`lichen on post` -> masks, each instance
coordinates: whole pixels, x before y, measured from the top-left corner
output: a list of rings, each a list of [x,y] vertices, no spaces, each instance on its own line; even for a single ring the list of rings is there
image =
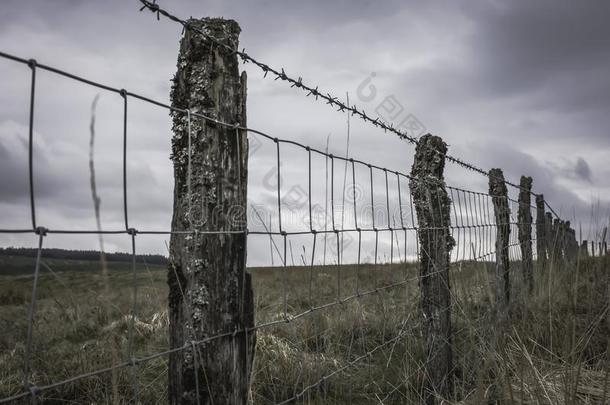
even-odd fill
[[[445,189],[444,176],[445,157],[447,150],[447,146],[440,137],[428,134],[420,138],[416,148],[416,153],[411,172],[410,188],[417,216],[420,253],[420,275],[419,280],[421,296],[421,310],[427,362],[425,371],[427,375],[425,401],[429,404],[436,404],[438,396],[450,398],[453,392],[452,357],[451,305],[449,271],[450,253],[455,244],[450,229],[450,200]]]
[[[189,21],[181,41],[176,73],[171,92],[173,126],[172,155],[175,182],[170,259],[168,274],[169,294],[170,348],[179,349],[169,355],[169,399],[171,404],[246,404],[254,346],[254,333],[248,330],[254,323],[253,302],[250,276],[246,271],[247,134],[232,124],[246,125],[246,76],[240,75],[237,55],[208,39],[213,37],[232,48],[237,48],[240,29],[235,20],[207,19]],[[227,127],[194,115],[198,113],[231,125]],[[204,341],[222,333],[224,337]]]
[[[553,225],[553,218],[551,212],[546,212],[545,217],[545,238],[546,236],[545,243],[546,249],[548,262],[553,263],[555,259],[555,237]]]
[[[496,226],[497,230],[495,248],[496,262],[495,273],[496,306],[499,316],[503,319],[507,312],[510,296],[509,250],[510,222],[510,214],[507,193],[507,188],[502,170],[498,168],[494,168],[489,171],[489,194],[492,198]]]
[[[552,223],[553,245],[553,260],[556,265],[561,264],[563,257],[563,235],[562,231],[563,227],[562,221],[558,218],[554,218]]]
[[[545,220],[545,209],[544,196],[540,194],[536,196],[536,240],[537,260],[540,269],[546,268],[547,261],[546,242],[547,237],[546,233]]]
[[[533,292],[533,265],[532,242],[531,238],[532,232],[531,197],[532,177],[522,176],[520,180],[519,204],[518,219],[518,236],[522,258],[521,262],[522,268],[523,283],[527,286],[529,292]]]
[[[578,246],[575,235],[575,230],[571,226],[570,221],[565,221],[564,238],[564,253],[565,259],[568,264],[575,265],[577,258]]]

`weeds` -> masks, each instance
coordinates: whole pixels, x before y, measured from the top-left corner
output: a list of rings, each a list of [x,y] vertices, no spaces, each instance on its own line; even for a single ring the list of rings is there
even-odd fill
[[[363,296],[258,332],[251,393],[254,404],[273,404],[289,398],[310,385],[317,384],[296,403],[313,404],[421,404],[425,367],[417,312],[418,292],[415,264],[403,265],[302,267],[252,269],[258,323],[285,318],[357,292],[394,283],[407,277],[409,284]],[[536,268],[536,290],[525,295],[516,275],[509,328],[500,335],[494,325],[487,263],[464,263],[452,266],[455,396],[444,403],[473,404],[484,403],[597,404],[609,401],[608,360],[608,338],[610,334],[608,294],[609,257],[584,259],[571,267],[554,267],[552,276]],[[104,311],[102,275],[89,272],[61,271],[65,261],[45,261],[54,273],[44,270],[39,279],[39,303],[34,322],[33,382],[40,386],[111,365],[111,348],[116,348],[120,361],[127,358],[131,302],[131,276],[126,265],[109,263],[109,312]],[[22,390],[22,367],[31,276],[0,276],[0,396],[9,396]],[[168,348],[165,267],[149,266],[150,272],[138,267],[139,311],[133,330],[135,352],[138,357]],[[85,378],[44,393],[44,403],[112,403],[111,375],[102,374]],[[165,403],[167,399],[167,359],[159,358],[138,365],[140,403]],[[128,367],[117,372],[119,403],[133,403],[132,375]],[[322,378],[403,332],[404,337],[328,379]]]

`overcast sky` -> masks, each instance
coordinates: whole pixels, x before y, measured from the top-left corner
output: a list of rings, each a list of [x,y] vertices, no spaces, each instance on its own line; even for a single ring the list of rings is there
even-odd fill
[[[603,1],[426,1],[159,1],[180,17],[221,16],[237,20],[242,28],[240,43],[254,57],[339,96],[395,124],[415,119],[429,132],[444,137],[450,153],[484,168],[502,167],[506,176],[517,183],[521,173],[534,177],[534,191],[543,193],[561,215],[583,225],[583,237],[590,238],[590,232],[608,221],[610,194],[610,79],[610,24],[610,3]],[[140,13],[138,0],[88,1],[68,0],[40,1],[3,0],[0,10],[0,50],[71,72],[168,103],[170,82],[175,70],[181,27],[163,18],[159,22],[150,12]],[[119,229],[122,225],[121,163],[122,101],[118,95],[100,91],[45,72],[38,72],[35,126],[35,170],[38,224],[51,228],[91,228],[95,226],[89,186],[88,153],[90,106],[95,94],[100,94],[97,118],[96,168],[100,190],[104,229]],[[160,108],[129,100],[129,193],[130,225],[138,229],[168,229],[171,220],[172,168],[169,158],[171,133],[169,113]],[[281,138],[292,139],[324,150],[328,138],[330,152],[345,155],[346,117],[279,81],[267,80],[251,65],[242,66],[248,73],[248,125]],[[27,185],[27,133],[30,73],[28,67],[0,58],[0,228],[30,227]],[[350,156],[408,173],[415,147],[361,122],[351,120]],[[268,174],[274,169],[273,150],[264,143],[251,158],[248,200],[260,207],[271,206],[274,195]],[[477,191],[487,191],[486,178],[449,163],[446,170],[447,183]],[[307,162],[296,150],[285,164],[283,190],[291,191]],[[46,242],[50,246],[97,249],[96,237],[50,236]],[[164,253],[165,237],[138,237],[138,251]],[[34,245],[36,236],[0,235],[0,245]],[[130,250],[128,236],[107,237],[108,250]],[[251,248],[250,264],[268,263],[270,258]],[[299,249],[305,242],[294,240]]]

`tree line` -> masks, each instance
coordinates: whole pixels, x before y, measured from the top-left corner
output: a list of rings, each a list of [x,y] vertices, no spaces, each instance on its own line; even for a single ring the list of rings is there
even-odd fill
[[[72,250],[52,248],[45,248],[43,252],[43,257],[49,259],[73,260],[90,261],[96,261],[100,259],[100,252],[93,250]],[[0,248],[0,256],[10,256],[31,257],[35,258],[37,254],[37,249],[33,248],[13,247],[8,247],[4,248]],[[161,255],[146,254],[144,255],[136,255],[137,262],[141,263],[145,261],[147,264],[158,265],[167,265],[167,258]],[[113,253],[105,253],[106,260],[110,262],[129,262],[133,259],[131,253],[115,252]]]

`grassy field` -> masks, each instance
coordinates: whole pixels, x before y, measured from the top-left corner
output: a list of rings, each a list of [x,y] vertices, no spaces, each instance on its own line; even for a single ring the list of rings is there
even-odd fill
[[[251,398],[255,404],[273,404],[284,400],[336,370],[348,366],[307,393],[296,404],[420,404],[425,373],[417,311],[417,269],[414,264],[386,265],[268,268],[251,269],[254,285],[257,323],[283,318],[285,302],[290,316],[349,295],[407,280],[405,284],[371,294],[258,332]],[[554,265],[546,272],[536,271],[536,289],[530,297],[520,294],[518,262],[513,267],[514,288],[509,327],[503,334],[493,327],[490,280],[492,266],[487,263],[460,263],[451,265],[456,391],[449,403],[479,404],[496,400],[500,403],[565,404],[609,404],[608,347],[610,332],[608,305],[609,257],[582,260],[575,266]],[[43,385],[111,365],[113,360],[126,359],[132,299],[132,276],[129,263],[109,263],[110,311],[103,304],[104,279],[96,262],[48,259],[42,269],[33,335],[34,349],[32,356],[33,383]],[[21,257],[0,257],[0,398],[21,391],[27,310],[31,292],[33,259]],[[164,267],[137,265],[138,313],[134,335],[135,353],[141,356],[167,349],[166,271]],[[113,388],[110,373],[84,379],[44,393],[43,403],[112,403]],[[167,359],[159,358],[138,366],[140,403],[166,403],[167,394]],[[115,388],[121,403],[133,403],[133,376],[129,368],[120,370]],[[396,340],[350,367],[349,362],[397,336]]]

